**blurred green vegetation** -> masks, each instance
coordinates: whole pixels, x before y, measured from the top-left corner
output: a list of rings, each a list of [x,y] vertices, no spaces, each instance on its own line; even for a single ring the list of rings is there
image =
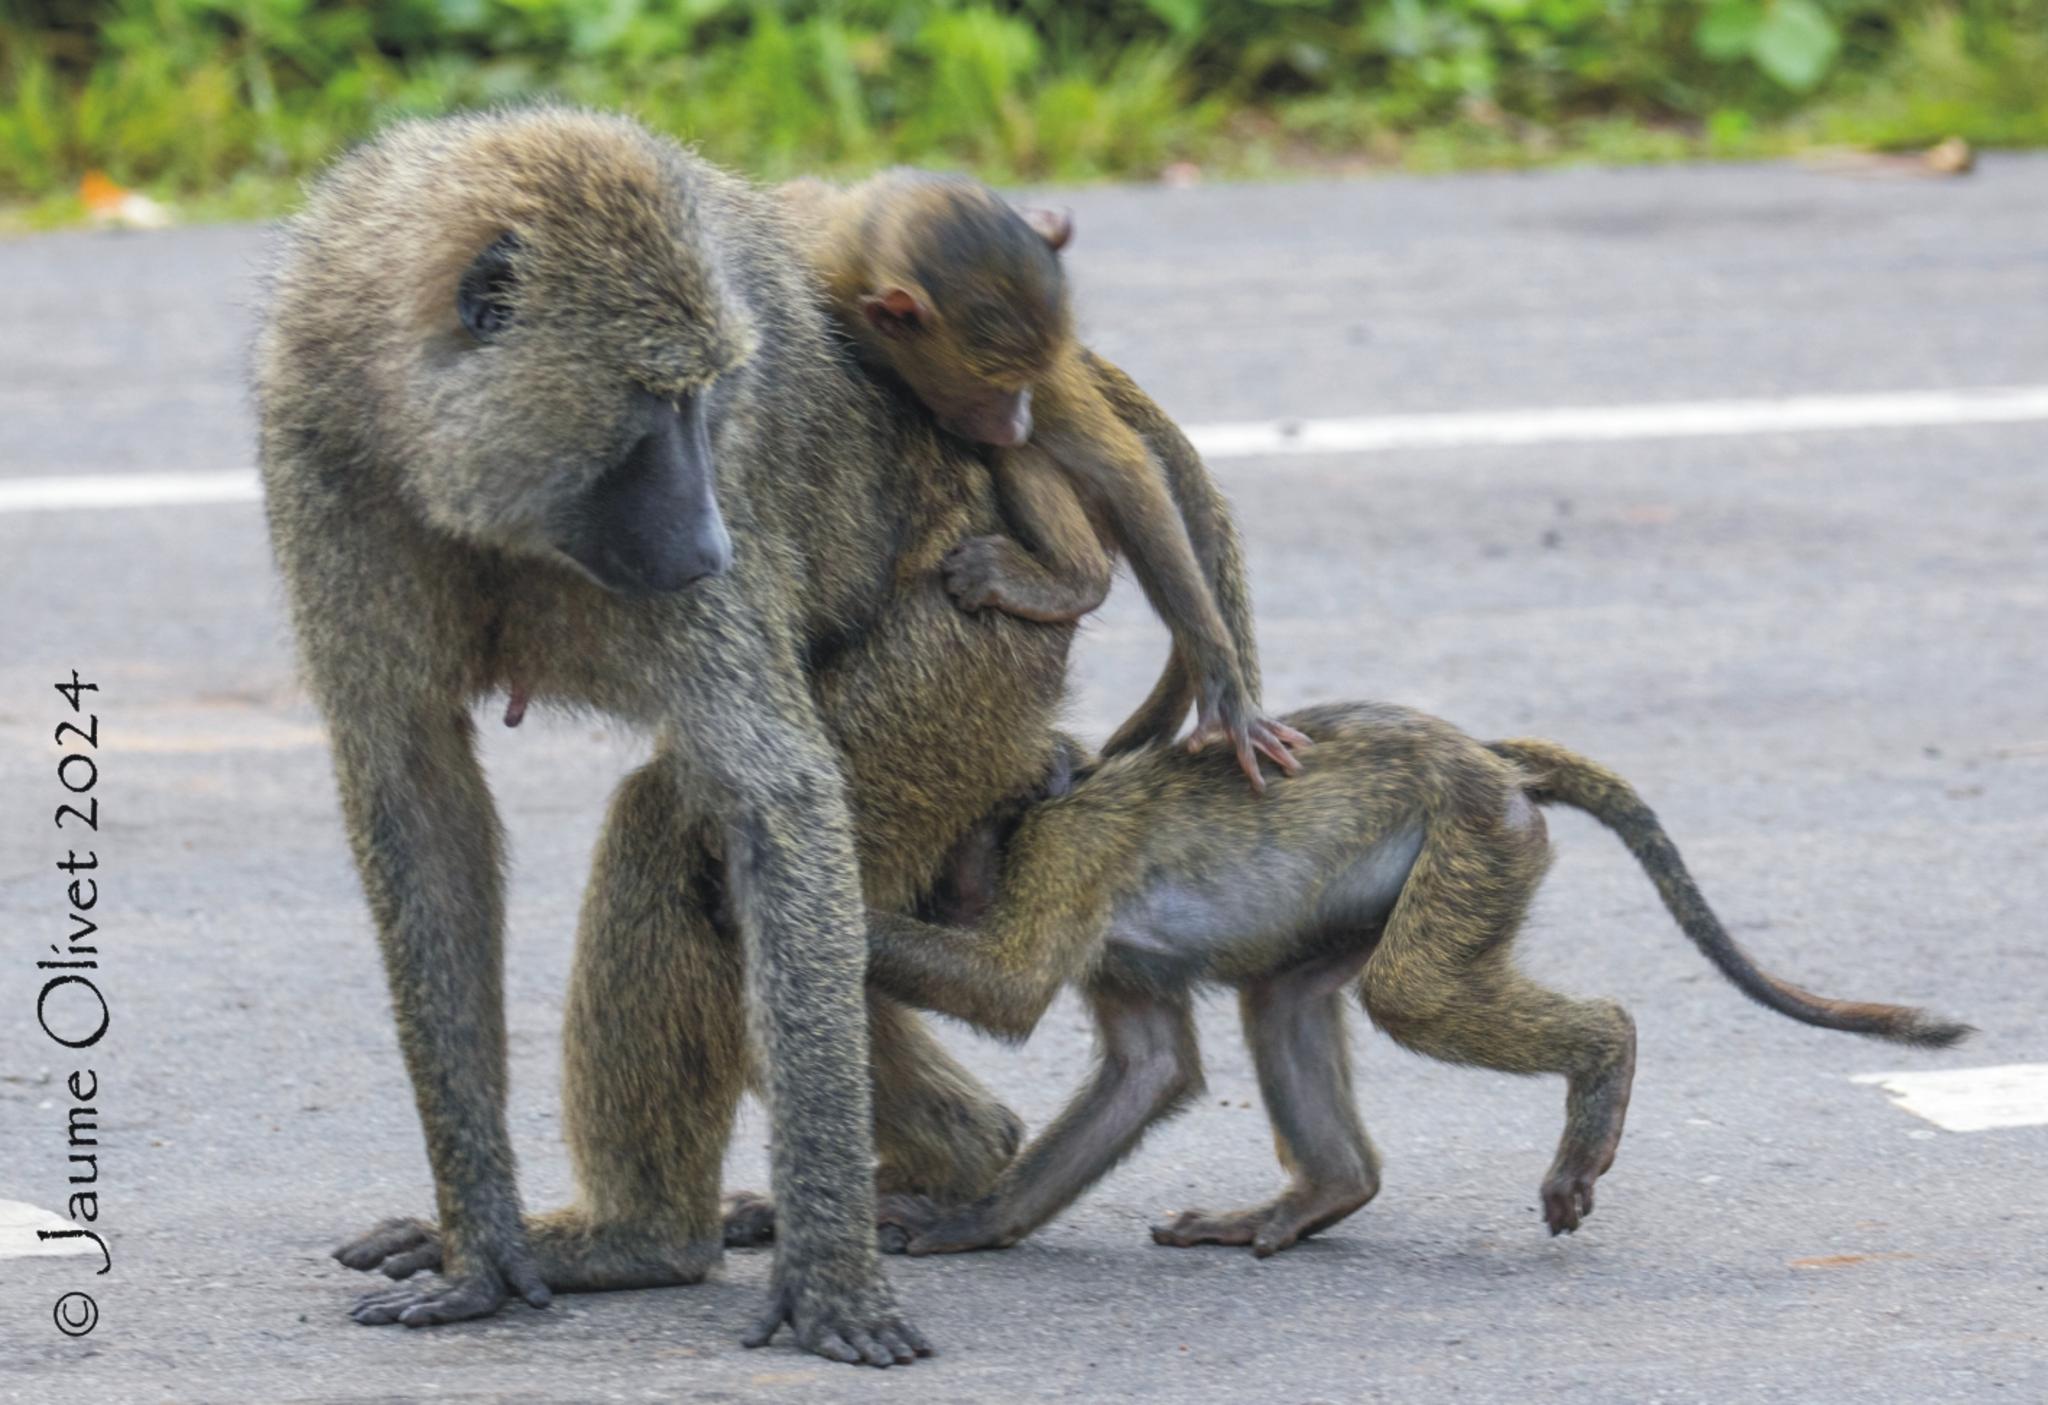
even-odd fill
[[[77,182],[86,169],[220,213],[260,213],[288,200],[297,179],[343,145],[393,118],[543,95],[627,110],[760,177],[903,162],[970,166],[993,179],[1149,176],[1180,160],[1232,175],[1348,163],[1418,167],[1773,154],[1819,143],[1904,147],[1958,134],[1981,146],[2048,142],[2048,0],[927,0],[361,0],[0,0],[0,197],[55,221],[73,212]]]

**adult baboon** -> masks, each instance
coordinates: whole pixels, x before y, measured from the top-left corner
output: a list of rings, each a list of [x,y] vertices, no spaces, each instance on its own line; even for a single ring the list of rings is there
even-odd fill
[[[905,1361],[925,1347],[899,1313],[873,1253],[876,1141],[885,1186],[953,1198],[983,1189],[1014,1146],[1017,1124],[898,1007],[864,1004],[864,907],[906,907],[971,821],[1046,774],[1070,629],[955,610],[937,571],[948,548],[997,524],[986,474],[911,401],[865,382],[833,339],[772,200],[624,120],[539,108],[396,128],[330,171],[291,228],[258,358],[263,470],[272,533],[311,687],[329,723],[346,825],[376,925],[436,1183],[441,1238],[413,1222],[384,1225],[344,1251],[344,1262],[401,1274],[446,1260],[443,1282],[365,1298],[358,1320],[419,1325],[487,1314],[508,1294],[695,1282],[721,1254],[717,1177],[751,1045],[772,1114],[779,1245],[771,1301],[751,1341],[790,1321],[804,1347],[842,1360]],[[656,753],[614,795],[584,903],[566,1021],[565,1123],[580,1190],[574,1206],[522,1220],[505,1120],[501,842],[472,738],[471,705],[495,690],[601,710],[650,730]],[[1205,564],[1237,561],[1226,529],[1197,542]],[[1177,494],[1214,492],[1184,462],[1168,464]]]

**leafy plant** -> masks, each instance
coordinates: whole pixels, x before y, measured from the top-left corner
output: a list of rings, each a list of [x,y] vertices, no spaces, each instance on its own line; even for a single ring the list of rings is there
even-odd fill
[[[2048,142],[2048,0],[14,0],[0,12],[0,196],[60,212],[86,170],[241,211],[286,197],[297,179],[347,142],[397,117],[545,95],[630,110],[761,176],[897,162],[968,164],[1000,179],[1148,174],[1177,159],[1250,170],[1360,156],[1412,164],[1516,164],[1580,155],[1606,160],[1778,151],[1808,140],[1927,143],[1956,131],[1978,142]]]

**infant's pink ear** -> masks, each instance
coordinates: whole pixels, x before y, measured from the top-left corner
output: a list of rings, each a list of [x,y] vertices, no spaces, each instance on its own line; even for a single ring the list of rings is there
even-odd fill
[[[915,294],[901,287],[889,287],[878,293],[865,296],[861,301],[862,310],[869,323],[881,331],[894,334],[906,334],[920,329],[928,311]]]
[[[1023,218],[1046,242],[1055,252],[1063,249],[1070,241],[1073,235],[1073,221],[1070,211],[1039,208],[1025,208],[1020,211]]]

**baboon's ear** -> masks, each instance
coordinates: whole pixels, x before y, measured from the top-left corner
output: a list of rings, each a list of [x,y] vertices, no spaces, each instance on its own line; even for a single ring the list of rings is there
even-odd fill
[[[922,329],[929,316],[929,309],[917,295],[905,288],[893,286],[862,298],[862,309],[869,323],[878,330],[891,335],[905,335]]]
[[[458,287],[456,300],[458,315],[465,328],[479,341],[489,341],[514,321],[513,294],[516,280],[511,259],[520,246],[519,238],[508,231],[480,252],[464,274]]]
[[[1073,219],[1070,211],[1030,207],[1026,207],[1019,211],[1025,220],[1046,242],[1050,248],[1056,252],[1063,249],[1071,240],[1073,233]]]

